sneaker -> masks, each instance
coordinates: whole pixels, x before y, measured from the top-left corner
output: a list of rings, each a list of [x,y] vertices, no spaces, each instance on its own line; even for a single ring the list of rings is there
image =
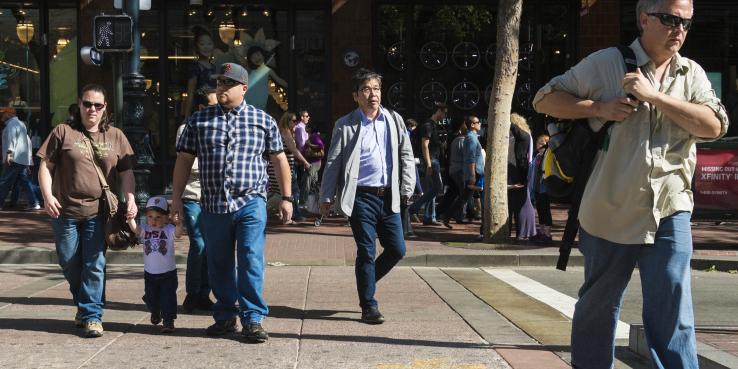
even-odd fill
[[[101,322],[96,320],[89,320],[84,323],[84,331],[85,337],[89,338],[93,338],[102,337],[104,330]]]
[[[225,320],[216,320],[214,324],[210,326],[206,329],[206,336],[220,336],[237,331],[237,322],[235,317]]]
[[[197,307],[202,310],[208,311],[212,311],[213,305],[214,304],[207,295],[204,297],[199,297],[197,303]]]
[[[383,316],[379,311],[377,306],[371,306],[362,310],[361,321],[367,324],[381,324],[386,320]]]
[[[32,205],[25,208],[24,210],[29,211],[36,210],[40,210],[41,208],[40,204],[34,204],[36,205]]]
[[[82,314],[80,310],[77,310],[77,313],[75,314],[74,321],[75,327],[80,328],[82,328],[84,325],[82,321],[81,314]]]
[[[191,313],[197,308],[199,304],[199,300],[198,296],[194,294],[188,293],[185,298],[182,304],[182,306],[183,310],[187,313]]]
[[[247,341],[255,343],[262,343],[267,341],[269,337],[267,332],[264,329],[260,323],[249,323],[242,328],[241,334]]]
[[[430,226],[440,226],[441,224],[441,223],[437,221],[431,221],[433,220],[425,222],[423,222],[423,225]]]
[[[164,321],[163,325],[160,331],[162,333],[168,334],[169,333],[173,333],[175,329],[173,320],[168,320]]]
[[[160,312],[158,311],[153,311],[152,313],[151,311],[150,321],[153,325],[157,325],[162,321]]]

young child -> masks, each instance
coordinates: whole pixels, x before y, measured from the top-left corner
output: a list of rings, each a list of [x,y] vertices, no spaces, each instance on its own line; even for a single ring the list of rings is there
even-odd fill
[[[182,234],[181,226],[176,226],[169,223],[169,210],[167,200],[161,196],[154,196],[149,199],[146,205],[146,212],[147,224],[142,224],[137,227],[134,220],[129,220],[129,225],[132,231],[137,234],[143,245],[144,260],[145,293],[143,299],[151,314],[150,322],[156,326],[163,320],[163,325],[160,333],[172,333],[174,329],[174,320],[176,319],[177,303],[176,291],[178,287],[178,283],[174,252],[174,238],[180,238]]]

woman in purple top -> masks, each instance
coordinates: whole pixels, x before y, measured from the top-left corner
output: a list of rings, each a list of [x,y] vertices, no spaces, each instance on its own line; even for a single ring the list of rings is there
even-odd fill
[[[325,152],[325,145],[319,132],[314,130],[313,125],[306,126],[309,135],[302,152],[306,160],[311,163],[308,172],[308,176],[305,188],[306,198],[311,194],[317,194],[319,187],[319,176],[318,174],[321,167],[321,163]]]

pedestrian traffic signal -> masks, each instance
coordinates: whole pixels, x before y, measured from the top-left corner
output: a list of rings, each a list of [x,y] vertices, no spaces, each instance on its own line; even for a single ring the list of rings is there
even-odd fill
[[[127,15],[99,15],[94,18],[94,48],[100,51],[130,51],[133,46],[133,23],[131,17]]]

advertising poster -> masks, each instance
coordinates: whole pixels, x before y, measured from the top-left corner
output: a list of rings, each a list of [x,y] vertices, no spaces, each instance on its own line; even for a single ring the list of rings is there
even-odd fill
[[[714,149],[698,148],[697,165],[695,173],[694,186],[694,190],[695,209],[706,210],[734,210],[738,209],[738,150],[732,149]]]

